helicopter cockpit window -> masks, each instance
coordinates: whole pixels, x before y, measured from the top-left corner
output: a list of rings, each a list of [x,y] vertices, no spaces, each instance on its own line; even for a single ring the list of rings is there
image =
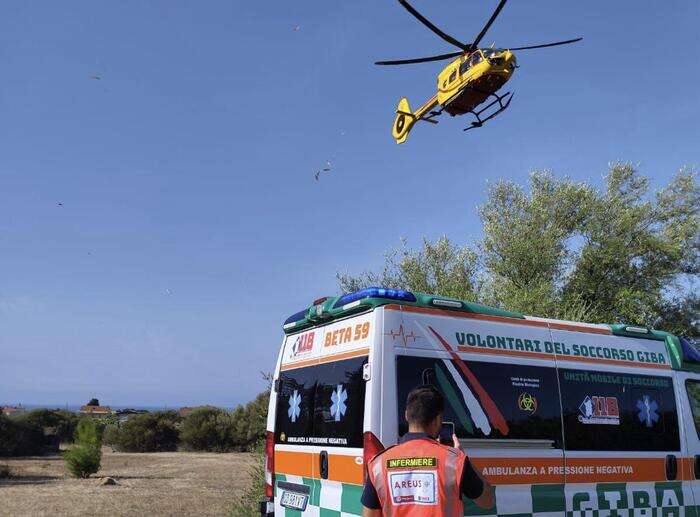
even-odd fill
[[[476,52],[471,55],[469,62],[471,64],[468,66],[473,66],[481,62],[482,58],[480,52]]]
[[[470,66],[470,62],[469,60],[465,60],[460,66],[460,74],[465,74],[468,70]]]

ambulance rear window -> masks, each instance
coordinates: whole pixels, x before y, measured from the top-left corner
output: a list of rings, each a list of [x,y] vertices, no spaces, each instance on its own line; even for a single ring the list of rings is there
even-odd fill
[[[695,380],[686,380],[686,388],[697,434],[700,439],[700,382]]]
[[[514,440],[531,447],[550,448],[561,448],[561,417],[555,369],[551,368],[525,365],[503,364],[469,361],[467,373],[456,363],[448,359],[401,356],[397,358],[397,384],[399,435],[407,433],[407,423],[404,419],[405,404],[408,393],[415,387],[425,384],[434,385],[444,396],[447,404],[442,420],[454,422],[457,436],[462,439]]]
[[[279,375],[279,388],[277,403],[275,435],[276,443],[287,444],[350,447],[362,447],[362,442],[365,396],[365,382],[362,377],[363,366],[367,361],[366,356],[283,371]]]

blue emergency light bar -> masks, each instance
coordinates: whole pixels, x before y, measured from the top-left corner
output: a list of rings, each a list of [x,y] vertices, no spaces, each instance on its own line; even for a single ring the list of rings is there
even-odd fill
[[[308,310],[309,309],[305,309],[303,310],[298,312],[292,315],[285,320],[284,325],[285,327],[290,324],[303,320],[307,316]]]
[[[349,315],[391,303],[446,310],[486,314],[521,319],[525,317],[521,314],[479,304],[445,297],[413,292],[405,290],[376,287],[369,287],[364,289],[337,297],[324,297],[316,299],[309,307],[292,315],[285,320],[283,327],[285,333],[292,333],[315,325],[321,322],[345,317]]]
[[[332,308],[340,308],[355,301],[367,298],[380,298],[389,299],[407,302],[416,302],[417,300],[415,296],[412,292],[398,289],[389,289],[377,287],[370,287],[365,289],[344,295],[337,299]]]

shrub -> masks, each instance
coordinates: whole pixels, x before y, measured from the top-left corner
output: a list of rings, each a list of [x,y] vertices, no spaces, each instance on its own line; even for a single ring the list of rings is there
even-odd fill
[[[36,409],[16,417],[16,421],[24,421],[31,425],[42,429],[47,428],[54,428],[56,436],[63,442],[72,442],[79,418],[76,414],[63,410]]]
[[[261,393],[252,401],[245,405],[245,421],[247,425],[245,427],[245,434],[240,437],[241,441],[241,445],[246,451],[256,447],[259,441],[264,439],[266,429],[269,397],[269,390]]]
[[[164,412],[148,413],[135,416],[125,422],[108,426],[105,432],[105,442],[117,450],[123,452],[152,452],[173,451],[177,450],[179,439],[179,433],[176,426],[179,418],[176,412]]]
[[[14,477],[14,473],[12,469],[7,465],[0,465],[0,479],[10,479]]]
[[[204,407],[193,410],[184,420],[180,436],[183,444],[187,449],[198,451],[223,452],[235,449],[235,425],[231,414],[222,409],[213,407]]]
[[[99,449],[102,443],[102,436],[98,424],[90,417],[85,417],[80,419],[77,426],[74,437],[77,444],[82,446],[91,447]]]
[[[67,468],[72,475],[79,478],[87,478],[91,475],[99,471],[101,460],[101,452],[97,449],[88,446],[76,445],[64,453],[64,457]]]
[[[234,502],[230,514],[231,517],[245,517],[259,514],[259,505],[264,496],[265,479],[264,460],[264,441],[260,440],[253,445],[252,450],[254,454],[254,463],[248,468],[249,479],[248,483]]]
[[[27,456],[41,454],[43,451],[45,440],[42,428],[31,422],[16,418],[10,418],[0,413],[0,456]]]
[[[69,450],[64,455],[66,465],[70,473],[79,478],[87,478],[99,470],[101,462],[101,457],[102,435],[97,424],[92,418],[87,417],[81,419],[78,424],[75,433],[75,441],[76,445]]]

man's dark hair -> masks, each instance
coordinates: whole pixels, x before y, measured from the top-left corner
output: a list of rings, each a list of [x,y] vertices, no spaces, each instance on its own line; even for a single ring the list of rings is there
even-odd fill
[[[417,424],[421,426],[426,426],[431,422],[440,414],[444,412],[444,396],[433,387],[428,385],[415,388],[408,394],[406,406],[406,417],[409,423]]]

